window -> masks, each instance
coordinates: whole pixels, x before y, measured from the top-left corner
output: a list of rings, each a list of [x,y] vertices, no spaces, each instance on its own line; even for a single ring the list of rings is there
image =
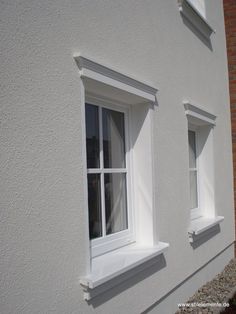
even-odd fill
[[[95,256],[133,241],[131,206],[128,201],[129,175],[128,136],[127,119],[128,111],[117,106],[115,110],[104,106],[104,101],[102,106],[89,103],[85,104],[86,118],[86,135],[87,169],[88,199],[89,219],[89,232],[92,243],[92,255]]]
[[[104,66],[79,55],[75,60],[79,68],[81,87],[81,103],[83,132],[84,162],[84,173],[85,191],[84,206],[88,219],[88,236],[90,243],[87,253],[89,257],[86,274],[79,279],[84,291],[84,298],[88,300],[118,284],[128,277],[133,276],[152,263],[154,258],[161,254],[168,248],[169,244],[159,241],[157,230],[157,210],[154,204],[155,181],[153,167],[153,115],[155,107],[157,89],[147,84]],[[119,276],[125,272],[127,276]]]
[[[199,199],[198,190],[199,192],[198,183],[198,175],[199,173],[198,168],[197,147],[197,133],[196,128],[189,126],[188,134],[189,154],[189,173],[190,193],[190,200],[191,218],[196,218],[200,216],[199,203]]]
[[[214,173],[214,160],[213,137],[213,133],[215,124],[216,116],[208,112],[203,109],[188,102],[184,102],[185,112],[187,118],[188,130],[188,148],[189,160],[188,164],[189,180],[189,208],[191,211],[191,220],[188,233],[190,242],[191,242],[200,237],[203,233],[222,221],[225,218],[221,216],[217,216],[215,205],[215,191],[214,184],[215,180]]]

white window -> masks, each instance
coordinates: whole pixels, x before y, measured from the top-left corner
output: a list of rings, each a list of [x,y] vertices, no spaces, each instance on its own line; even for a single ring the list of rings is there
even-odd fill
[[[189,228],[189,234],[190,242],[202,235],[207,230],[219,223],[224,219],[222,216],[217,216],[217,212],[215,206],[215,187],[214,164],[213,133],[215,125],[216,116],[208,112],[203,109],[188,102],[184,103],[186,118],[187,116],[188,130],[188,141],[189,163],[188,167],[189,175],[189,208],[191,211],[191,222]]]
[[[199,168],[198,170],[199,164],[198,158],[197,141],[198,139],[196,127],[189,125],[188,132],[189,157],[189,172],[190,194],[190,200],[191,218],[193,219],[198,217],[202,215],[200,214],[199,197],[199,189],[198,185],[199,179]]]
[[[86,187],[84,209],[88,215],[88,235],[90,246],[87,251],[89,258],[86,274],[79,279],[84,291],[84,297],[88,300],[123,280],[126,276],[118,276],[126,272],[132,271],[127,276],[134,275],[140,270],[135,266],[142,265],[142,270],[149,265],[149,261],[161,254],[166,250],[169,244],[159,241],[157,230],[157,213],[154,201],[155,181],[153,167],[153,115],[156,102],[157,89],[138,80],[101,65],[89,59],[80,56],[75,58],[78,65],[81,82],[82,99],[81,104],[82,114],[84,158],[84,181]],[[101,285],[102,289],[96,289]]]
[[[87,169],[88,199],[89,219],[89,230],[92,249],[92,256],[96,256],[113,249],[117,248],[134,240],[132,224],[132,207],[128,196],[130,195],[129,144],[128,124],[128,110],[117,105],[113,107],[105,105],[105,101],[95,99],[85,105],[86,117],[86,135]]]

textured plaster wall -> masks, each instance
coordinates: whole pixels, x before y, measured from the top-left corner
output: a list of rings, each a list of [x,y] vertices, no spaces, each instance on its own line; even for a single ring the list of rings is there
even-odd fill
[[[108,313],[139,313],[152,305],[182,281],[220,252],[234,240],[231,143],[223,10],[221,0],[206,0],[206,16],[216,32],[212,37],[211,44],[205,42],[181,19],[176,0],[119,1],[87,0],[53,1],[29,0],[4,0],[0,2],[1,28],[1,82],[0,145],[1,149],[0,168],[1,175],[0,252],[1,287],[0,294],[0,312],[4,314],[35,313]],[[170,248],[166,255],[166,266],[158,271],[149,271],[147,276],[141,275],[139,280],[126,282],[112,295],[112,291],[88,305],[84,300],[78,278],[88,270],[89,248],[87,214],[85,210],[82,151],[81,101],[80,78],[73,57],[77,52],[159,87],[158,105],[155,109],[154,138],[156,209],[159,227],[157,232],[159,239],[170,243]],[[194,250],[188,242],[187,232],[189,217],[187,193],[188,179],[187,123],[182,104],[185,97],[203,106],[217,115],[217,126],[214,133],[216,192],[216,213],[225,216],[220,232]]]

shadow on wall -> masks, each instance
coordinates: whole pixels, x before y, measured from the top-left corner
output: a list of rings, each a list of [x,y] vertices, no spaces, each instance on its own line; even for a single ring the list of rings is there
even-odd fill
[[[204,243],[209,240],[213,237],[219,233],[220,233],[221,230],[219,225],[215,225],[217,226],[212,227],[210,231],[208,230],[204,232],[203,232],[199,235],[194,237],[194,241],[191,244],[192,248],[195,249],[197,248]]]
[[[176,290],[186,283],[189,280],[194,277],[197,273],[203,269],[213,261],[215,260],[233,244],[230,244],[223,250],[211,259],[205,264],[196,271],[190,275],[190,276],[186,278],[180,283],[171,290],[165,295],[143,312],[140,314],[147,314],[151,312],[156,307],[169,296]]]
[[[210,37],[208,38],[203,35],[183,14],[181,14],[182,19],[184,24],[191,30],[198,39],[202,41],[202,43],[206,45],[211,51],[213,51],[213,47],[212,46]]]
[[[87,301],[88,305],[92,306],[94,308],[98,307],[109,300],[123,292],[123,291],[132,287],[139,282],[144,280],[148,277],[151,276],[166,266],[166,261],[163,254],[162,254],[145,263],[145,269],[143,269],[143,265],[138,266],[131,270],[117,277],[117,280],[122,282],[121,283],[109,289],[109,282],[105,283],[106,289],[106,293],[99,294],[98,296],[91,299],[91,300]],[[96,289],[103,290],[103,284],[97,288],[93,289],[93,290],[96,295]],[[91,294],[93,293],[91,290]]]

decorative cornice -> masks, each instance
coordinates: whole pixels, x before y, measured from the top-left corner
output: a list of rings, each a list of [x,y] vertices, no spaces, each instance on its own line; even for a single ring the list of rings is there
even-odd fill
[[[75,56],[74,58],[79,68],[81,78],[88,78],[99,81],[103,82],[103,83],[126,91],[148,99],[154,101],[157,93],[158,89],[146,83],[142,82],[127,75],[121,73],[109,67],[100,64],[90,59],[86,58],[82,56]]]
[[[200,31],[203,36],[209,40],[210,37],[212,33],[215,33],[215,31],[210,25],[208,22],[201,14],[191,3],[189,0],[178,0],[179,6],[179,10],[184,17],[199,31]]]
[[[202,108],[194,105],[189,102],[185,101],[184,103],[185,113],[187,117],[192,117],[202,121],[204,124],[215,125],[216,116],[214,114],[210,113]]]

